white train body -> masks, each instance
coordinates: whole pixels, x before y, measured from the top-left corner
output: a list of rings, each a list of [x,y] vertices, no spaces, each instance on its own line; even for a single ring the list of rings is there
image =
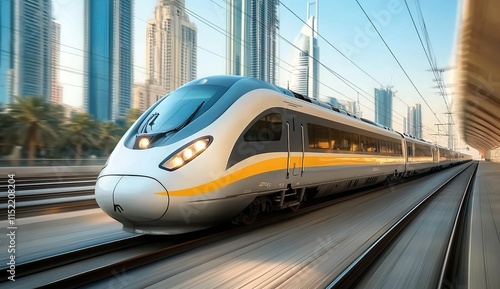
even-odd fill
[[[191,82],[166,96],[142,115],[120,140],[98,178],[95,191],[97,203],[106,213],[123,224],[125,230],[141,233],[158,234],[176,234],[202,229],[233,218],[245,221],[263,211],[297,206],[307,198],[317,197],[445,167],[471,158],[425,142],[406,137],[398,133],[335,111],[289,91],[255,79],[233,76],[217,76]]]

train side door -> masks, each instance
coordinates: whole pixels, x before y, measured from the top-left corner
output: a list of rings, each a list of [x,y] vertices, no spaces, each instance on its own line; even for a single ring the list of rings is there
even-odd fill
[[[296,116],[287,117],[286,125],[287,145],[287,165],[286,178],[289,183],[294,184],[300,183],[300,180],[304,174],[305,168],[304,164],[305,160],[305,127],[304,123],[300,122]]]

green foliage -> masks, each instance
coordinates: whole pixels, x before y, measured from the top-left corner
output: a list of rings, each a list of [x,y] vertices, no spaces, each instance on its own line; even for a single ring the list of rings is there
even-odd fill
[[[16,100],[10,107],[9,114],[12,114],[15,120],[15,131],[20,144],[28,148],[28,156],[30,159],[34,159],[38,149],[52,148],[59,136],[58,133],[57,126],[60,121],[59,109],[50,105],[41,97],[25,97],[23,98],[16,98]]]
[[[130,109],[127,114],[126,117],[126,124],[127,128],[131,126],[141,115],[142,114],[139,109]]]
[[[0,133],[0,155],[6,155],[10,154],[14,146],[18,145],[16,131],[16,120],[13,115],[7,112],[5,106],[0,106],[0,128],[1,126]]]
[[[108,156],[109,154],[110,148],[115,147],[118,142],[122,133],[123,129],[115,123],[113,122],[104,122],[100,124],[100,136],[99,141],[101,149],[102,147],[102,152],[104,156]]]
[[[95,155],[108,156],[121,137],[128,128],[141,114],[138,110],[131,109],[124,120],[122,125],[112,122],[100,122],[92,119],[90,115],[82,112],[73,114],[70,118],[65,116],[64,108],[60,105],[46,102],[43,97],[17,97],[15,102],[7,106],[0,105],[0,149],[0,157],[10,154],[14,146],[18,145],[23,147],[23,152],[31,159],[38,157],[70,157],[81,158],[92,154]]]
[[[97,122],[91,118],[88,113],[77,113],[72,115],[65,127],[67,134],[71,143],[75,145],[76,158],[82,158],[82,150],[84,145],[94,146],[98,146],[99,131],[99,127]]]

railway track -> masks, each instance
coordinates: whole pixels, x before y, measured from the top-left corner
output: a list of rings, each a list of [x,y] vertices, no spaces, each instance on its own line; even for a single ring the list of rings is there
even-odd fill
[[[62,187],[88,185],[95,182],[97,176],[95,173],[90,175],[71,176],[51,177],[15,177],[17,191],[25,190],[42,189]],[[0,184],[0,190],[6,190],[8,185],[6,182]]]
[[[368,283],[371,288],[377,288],[374,283],[375,278],[371,279],[360,284],[363,279],[367,277],[364,275],[376,266],[374,264],[380,265],[377,261],[382,255],[387,253],[388,248],[398,242],[398,240],[405,232],[414,219],[417,218],[422,211],[433,202],[436,197],[454,183],[461,181],[463,189],[460,193],[461,195],[457,204],[458,208],[455,216],[449,224],[450,232],[447,239],[441,240],[442,251],[446,252],[437,260],[442,264],[437,266],[441,269],[432,276],[430,282],[437,288],[454,288],[452,283],[458,266],[457,263],[460,257],[456,254],[461,250],[458,247],[461,237],[460,230],[463,226],[467,202],[473,183],[473,178],[477,169],[477,163],[474,163],[459,172],[429,195],[405,215],[361,254],[358,258],[330,283],[326,288],[365,288]],[[378,278],[391,278],[387,276],[382,276]],[[401,280],[406,277],[400,276]]]
[[[253,226],[234,226],[227,223],[217,227],[187,234],[172,236],[162,236],[144,235],[136,236],[69,252],[37,260],[16,267],[17,279],[14,288],[39,287],[44,288],[76,288],[102,279],[111,277],[119,272],[123,272],[200,247],[204,245],[238,235],[270,225],[282,222],[287,219],[300,217],[313,211],[369,193],[380,188],[372,188],[334,198],[329,198],[325,201],[311,204],[298,211],[280,212],[265,214]],[[2,269],[2,274],[6,274],[6,268]]]
[[[94,196],[94,191],[95,181],[97,176],[93,174],[89,175],[59,177],[35,177],[15,178],[14,187],[9,187],[7,182],[0,184],[0,190],[7,192],[8,189],[15,189],[15,211],[17,217],[26,217],[44,214],[94,208],[97,207]],[[0,197],[0,217],[6,217],[8,200],[6,193]]]
[[[47,288],[70,288],[91,285],[101,279],[111,278],[138,267],[153,263],[159,260],[164,260],[176,255],[208,244],[270,225],[282,222],[287,219],[297,218],[316,210],[363,195],[368,194],[380,189],[380,187],[328,199],[323,199],[318,203],[313,203],[295,212],[272,214],[267,214],[252,227],[242,227],[222,226],[217,228],[180,236],[141,236],[100,245],[93,248],[88,248],[34,261],[26,264],[21,264],[16,271],[20,273],[14,288],[38,287]],[[346,288],[351,285],[337,283],[331,288]]]
[[[70,263],[90,258],[111,252],[147,242],[148,240],[147,236],[134,236],[112,241],[106,243],[70,251],[65,253],[43,258],[19,265],[16,267],[17,271],[16,277],[18,278],[39,273],[51,269],[66,265]],[[3,276],[2,280],[7,279],[7,274],[5,274],[7,268],[2,268],[1,271]]]

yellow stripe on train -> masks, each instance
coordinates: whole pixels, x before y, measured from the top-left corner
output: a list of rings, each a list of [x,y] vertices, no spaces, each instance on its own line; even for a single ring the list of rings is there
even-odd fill
[[[168,195],[173,196],[193,196],[203,194],[214,191],[223,187],[254,175],[275,171],[287,170],[287,157],[279,157],[266,160],[247,166],[216,180],[197,186],[179,190],[169,191]],[[304,162],[304,167],[307,168],[331,166],[348,165],[383,164],[403,163],[403,156],[352,157],[337,157],[329,155],[330,156],[306,156]],[[290,157],[290,164],[295,163],[296,167],[301,167],[302,157]],[[166,196],[168,192],[158,192],[157,195]]]

